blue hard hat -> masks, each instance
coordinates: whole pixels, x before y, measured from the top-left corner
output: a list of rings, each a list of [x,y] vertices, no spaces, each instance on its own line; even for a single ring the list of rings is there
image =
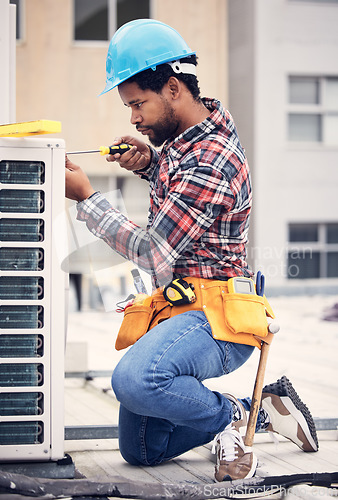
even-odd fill
[[[171,27],[161,22],[151,19],[138,19],[125,24],[117,30],[110,42],[107,55],[106,64],[106,87],[100,95],[104,94],[136,74],[150,68],[155,70],[158,65],[168,62],[175,61],[188,56],[195,54],[189,47],[179,33]]]

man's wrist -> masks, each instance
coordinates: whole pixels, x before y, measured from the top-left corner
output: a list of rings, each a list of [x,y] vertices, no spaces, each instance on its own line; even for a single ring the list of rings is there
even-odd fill
[[[87,200],[91,199],[95,195],[99,193],[99,191],[94,191],[91,195],[86,198]]]
[[[140,173],[144,172],[148,170],[152,162],[153,155],[152,148],[148,145],[146,145],[148,148],[150,154],[150,158],[149,161],[146,166],[139,169],[135,170],[135,172]]]
[[[93,189],[89,191],[84,193],[83,194],[82,196],[78,198],[77,202],[81,202],[91,198],[91,197],[97,193],[97,191],[94,191]]]

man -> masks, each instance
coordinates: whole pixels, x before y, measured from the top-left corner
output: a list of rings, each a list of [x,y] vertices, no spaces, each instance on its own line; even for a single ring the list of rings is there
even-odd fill
[[[114,370],[112,385],[120,405],[119,435],[121,455],[131,464],[158,464],[193,448],[214,440],[218,459],[215,472],[216,480],[247,478],[254,475],[258,463],[251,449],[245,449],[243,438],[245,433],[250,400],[239,400],[232,396],[211,391],[202,384],[203,380],[231,372],[243,364],[260,343],[254,335],[246,334],[242,337],[220,331],[224,328],[223,294],[228,295],[227,281],[234,277],[250,278],[252,274],[245,261],[245,249],[251,205],[251,189],[248,165],[230,113],[216,99],[201,99],[196,76],[196,55],[175,30],[154,20],[138,20],[126,24],[115,33],[108,51],[106,93],[117,86],[122,101],[131,111],[131,122],[156,147],[163,146],[160,152],[136,138],[124,136],[115,141],[128,143],[133,147],[123,154],[110,155],[107,161],[114,161],[149,182],[151,203],[147,230],[143,230],[113,208],[101,194],[96,192],[80,168],[66,161],[67,197],[78,201],[78,219],[84,221],[93,233],[107,242],[112,248],[150,273],[158,295],[173,279],[186,278],[187,283],[193,282],[198,305],[187,306],[181,314],[178,306],[172,308],[175,312],[152,328],[131,347]],[[305,451],[317,451],[318,444],[312,417],[287,379],[283,378],[265,388],[256,429],[266,428],[289,438]]]

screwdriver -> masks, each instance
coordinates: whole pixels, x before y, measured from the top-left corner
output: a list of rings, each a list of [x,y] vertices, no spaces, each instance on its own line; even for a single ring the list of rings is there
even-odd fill
[[[75,154],[95,153],[99,153],[102,155],[117,154],[121,154],[121,155],[132,148],[132,145],[123,143],[122,144],[109,146],[110,147],[102,146],[97,150],[93,150],[77,151],[67,152],[66,155]]]

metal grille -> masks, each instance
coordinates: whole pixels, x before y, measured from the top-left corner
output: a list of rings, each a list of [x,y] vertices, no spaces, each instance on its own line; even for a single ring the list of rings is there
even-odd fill
[[[2,305],[0,308],[0,329],[34,329],[43,327],[43,315],[44,311],[42,306],[34,305],[30,306],[22,305],[14,306],[16,305]]]
[[[0,221],[0,241],[12,241],[18,242],[22,241],[27,242],[39,242],[44,240],[44,221],[41,219],[20,219],[2,218]]]
[[[0,278],[0,299],[21,300],[27,299],[30,300],[41,300],[44,295],[44,289],[43,287],[44,281],[42,277],[30,277],[4,276]]]
[[[44,250],[41,248],[34,248],[2,247],[0,250],[0,270],[5,271],[40,271],[44,269]]]
[[[44,162],[38,161],[34,162],[28,161],[10,161],[4,160],[0,162],[0,183],[13,184],[35,184],[42,185],[45,181],[45,166]]]
[[[10,392],[4,392],[0,394],[0,416],[8,416],[43,415],[43,394],[40,392]]]
[[[43,442],[43,423],[38,421],[30,421],[26,422],[0,422],[0,445],[21,444],[35,444]]]
[[[43,354],[43,338],[41,335],[31,334],[24,335],[24,334],[4,334],[0,336],[0,357],[4,358],[8,358],[12,357],[16,358],[23,357],[41,357]]]
[[[39,386],[43,384],[43,365],[39,363],[4,363],[0,365],[0,387],[12,387]]]
[[[39,190],[23,190],[5,189],[0,190],[0,212],[9,213],[14,212],[27,213],[40,213],[44,212],[44,195],[43,191]]]
[[[42,277],[30,277],[4,276],[0,278],[0,299],[21,300],[27,299],[30,300],[41,300],[44,295],[44,281]]]

